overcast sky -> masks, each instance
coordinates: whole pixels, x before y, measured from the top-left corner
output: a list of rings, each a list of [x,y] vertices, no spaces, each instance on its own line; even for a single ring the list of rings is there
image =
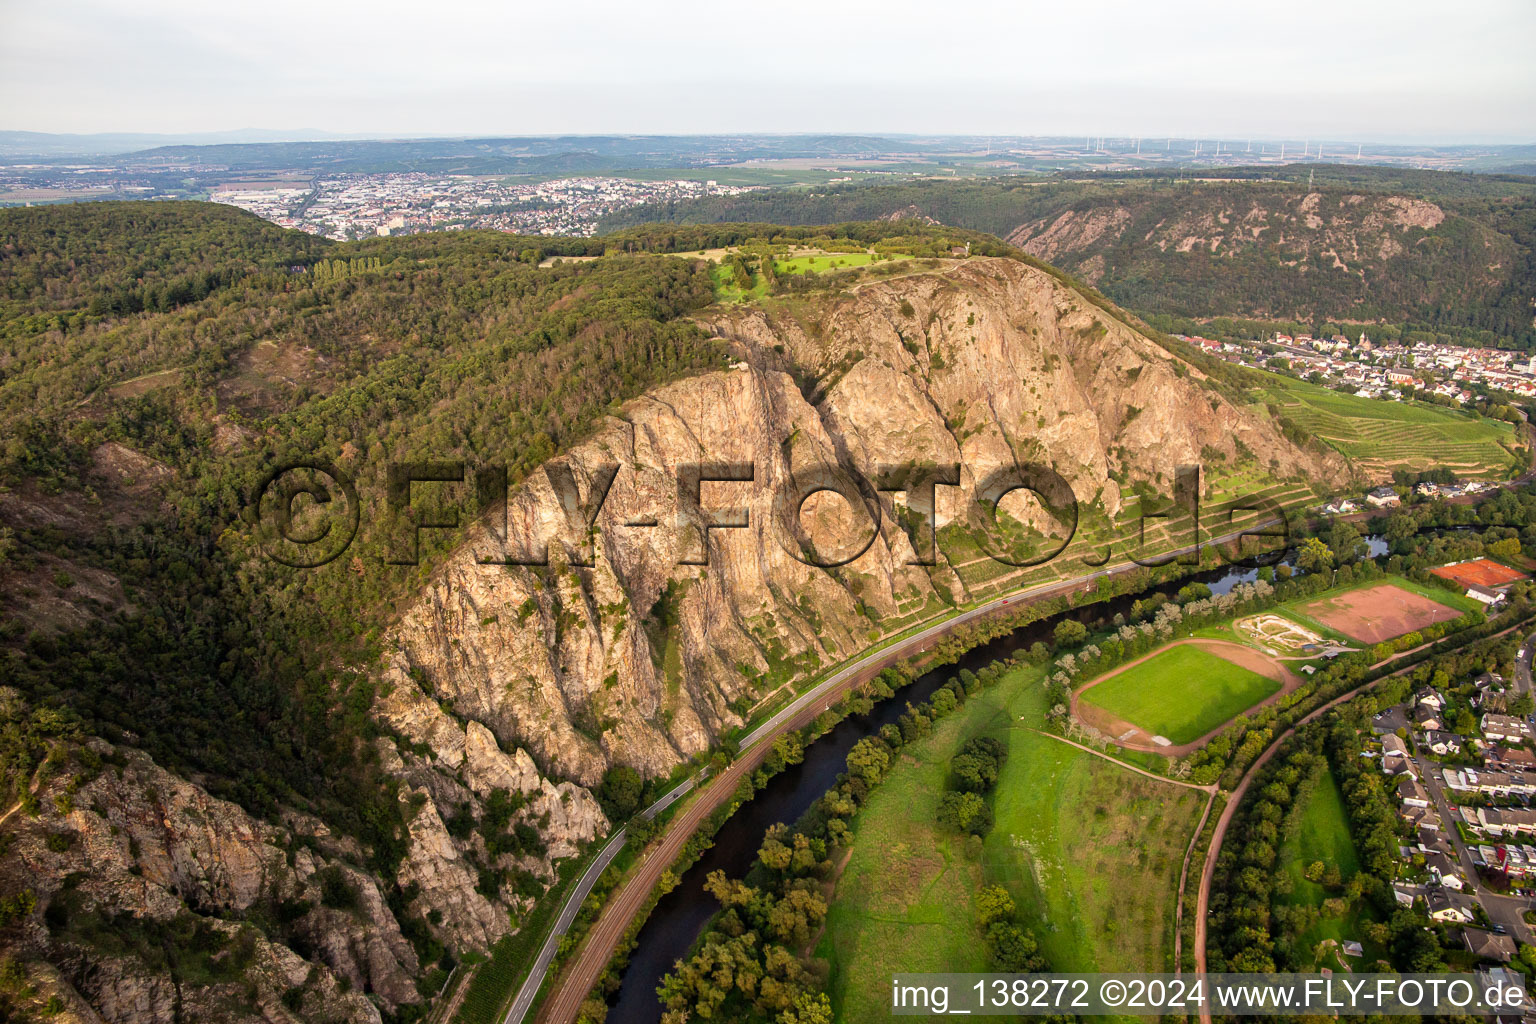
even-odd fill
[[[1290,0],[1284,3],[1038,0],[840,0],[606,0],[478,3],[471,0],[267,0],[253,5],[181,0],[0,0],[0,128],[60,132],[183,132],[254,128],[402,135],[784,131],[1055,134],[1536,141],[1536,3],[1531,0]]]

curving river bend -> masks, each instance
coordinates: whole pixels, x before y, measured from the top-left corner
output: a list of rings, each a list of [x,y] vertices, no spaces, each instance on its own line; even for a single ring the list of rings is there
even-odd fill
[[[750,869],[766,828],[778,823],[793,824],[836,781],[854,744],[900,718],[908,702],[920,703],[963,667],[975,671],[1038,641],[1048,641],[1057,621],[1072,617],[1093,629],[1103,626],[1118,613],[1127,613],[1141,594],[1122,596],[1038,620],[971,650],[957,662],[929,671],[864,715],[851,715],[806,748],[804,760],[774,777],[719,830],[714,844],[683,875],[678,885],[659,901],[639,933],[609,1019],[630,1024],[658,1024],[663,1010],[655,991],[676,960],[684,959],[720,906],[702,887],[710,872],[721,869],[728,877],[741,877]],[[1196,574],[1178,582],[1204,581],[1217,595],[1257,578],[1257,570],[1232,568]],[[1388,546],[1382,537],[1367,536],[1370,557],[1385,555]]]

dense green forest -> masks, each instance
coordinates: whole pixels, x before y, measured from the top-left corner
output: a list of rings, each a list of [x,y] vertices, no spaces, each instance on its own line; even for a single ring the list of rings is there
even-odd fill
[[[8,336],[69,327],[76,317],[169,310],[200,299],[258,270],[310,263],[330,245],[325,239],[281,228],[226,207],[175,203],[74,204],[69,206],[9,210],[0,224],[0,324]]]
[[[717,348],[681,316],[713,300],[709,277],[685,261],[638,257],[544,269],[472,245],[427,257],[358,257],[338,249],[302,272],[259,270],[269,250],[222,245],[223,258],[256,266],[171,313],[85,314],[80,325],[7,336],[0,408],[5,425],[0,477],[12,493],[50,508],[80,511],[71,528],[23,516],[9,517],[3,565],[7,601],[0,617],[4,677],[32,702],[80,716],[89,731],[135,740],[168,768],[200,773],[213,791],[268,815],[284,804],[310,809],[361,840],[374,866],[386,874],[403,851],[399,804],[369,757],[372,730],[364,639],[423,570],[338,565],[300,574],[255,557],[238,518],[256,481],[274,461],[323,460],[354,470],[362,488],[378,489],[385,458],[498,458],[516,477],[586,429],[615,402],[669,378],[719,365]],[[26,618],[28,590],[63,589],[85,569],[104,570],[120,581],[135,612],[106,614],[89,628],[54,632]],[[165,467],[161,491],[135,506],[93,470],[92,451],[116,441]],[[160,233],[167,252],[202,253],[199,236],[228,213],[204,206],[217,219],[205,226],[194,217]],[[113,395],[112,382],[166,370],[149,390]],[[35,763],[36,753],[10,758],[13,790]],[[247,358],[264,346],[275,354],[271,364]],[[369,522],[360,543],[383,547]],[[80,286],[73,313],[93,300]]]
[[[506,465],[512,485],[622,402],[666,380],[722,366],[726,354],[687,316],[715,299],[706,264],[658,254],[736,243],[765,234],[765,226],[642,229],[603,239],[544,239],[465,231],[335,245],[213,204],[119,203],[0,212],[0,272],[9,311],[0,343],[0,674],[30,702],[113,739],[129,736],[169,768],[201,773],[215,792],[268,815],[284,804],[310,809],[362,840],[378,868],[387,868],[401,854],[398,804],[369,758],[372,645],[396,601],[420,584],[451,537],[424,544],[421,566],[383,566],[392,524],[365,518],[354,550],[370,554],[299,573],[256,556],[255,537],[241,517],[261,477],[276,463],[323,462],[343,467],[381,508],[386,462],[449,460]],[[87,628],[57,628],[31,614],[39,592],[77,598],[96,620]],[[110,608],[72,589],[81,573],[97,569],[120,581],[126,600]],[[36,765],[42,740],[19,738],[6,760],[12,792]],[[914,233],[911,225],[850,224],[837,233],[869,242]],[[115,477],[100,464],[113,442],[150,459]],[[1007,248],[972,233],[924,229],[936,251],[958,241]],[[539,267],[548,255],[610,257]],[[31,737],[66,728],[49,718]]]
[[[1081,180],[993,179],[798,190],[783,189],[637,207],[604,220],[605,231],[648,222],[698,223],[745,221],[809,224],[899,216],[978,230],[1024,245],[1051,262],[1089,279],[1111,299],[1144,315],[1386,322],[1403,329],[1445,334],[1449,340],[1536,347],[1531,302],[1536,292],[1536,178],[1327,166],[1223,171],[1221,180],[1155,174],[1089,177]],[[1436,204],[1444,219],[1422,227],[1385,200],[1395,196]],[[1090,229],[1041,235],[1066,213]],[[1269,214],[1269,227],[1243,222],[1254,207]],[[1319,197],[1300,208],[1311,192]]]

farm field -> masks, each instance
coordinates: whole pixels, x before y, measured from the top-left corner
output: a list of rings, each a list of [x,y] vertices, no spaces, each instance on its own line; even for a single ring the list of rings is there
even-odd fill
[[[1294,833],[1286,837],[1279,850],[1277,861],[1279,872],[1291,880],[1291,892],[1283,898],[1286,905],[1322,908],[1324,900],[1340,894],[1304,877],[1307,865],[1319,860],[1326,866],[1337,866],[1344,882],[1359,870],[1358,857],[1350,835],[1341,793],[1332,775],[1325,770],[1307,795],[1299,812]],[[1323,917],[1295,937],[1296,958],[1304,965],[1312,964],[1316,947],[1325,940],[1360,942],[1366,946],[1367,961],[1381,955],[1366,938],[1364,925],[1372,919],[1367,909],[1357,904],[1340,916]],[[1347,961],[1358,970],[1363,961]]]
[[[1351,589],[1335,595],[1311,600],[1296,607],[1296,613],[1361,643],[1373,644],[1402,635],[1431,624],[1456,618],[1461,613],[1459,608],[1393,581]]]
[[[1385,479],[1395,469],[1446,468],[1466,477],[1499,477],[1507,475],[1513,463],[1509,447],[1516,444],[1517,435],[1512,425],[1451,409],[1362,398],[1279,376],[1266,388],[1266,401],[1275,404],[1285,417],[1355,461],[1371,475]]]
[[[1122,668],[1080,690],[1079,703],[1097,708],[1154,736],[1162,736],[1175,745],[1192,742],[1281,689],[1286,676],[1285,669],[1256,650],[1210,639],[1176,643]],[[1272,676],[1253,669],[1265,665],[1272,666]],[[1237,664],[1228,657],[1241,657],[1254,667]]]
[[[897,765],[857,816],[855,841],[837,887],[818,952],[833,964],[829,988],[838,1021],[862,1021],[888,1015],[889,978],[894,971],[984,971],[990,968],[974,919],[974,893],[984,884],[1000,883],[1011,891],[1053,970],[1164,970],[1171,959],[1175,896],[1185,845],[1203,806],[1204,794],[1140,776],[1030,729],[1043,723],[1045,693],[1040,668],[1019,669],[937,725],[932,736],[904,749]],[[997,823],[976,857],[959,837],[936,824],[949,759],[968,738],[991,735],[1005,741],[1009,753],[994,795]]]

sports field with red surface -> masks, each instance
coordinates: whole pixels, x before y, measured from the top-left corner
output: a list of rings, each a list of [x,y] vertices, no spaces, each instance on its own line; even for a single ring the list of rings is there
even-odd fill
[[[1525,574],[1487,558],[1480,558],[1475,560],[1441,567],[1430,570],[1432,574],[1451,580],[1465,586],[1480,585],[1486,587],[1496,587],[1525,578]]]
[[[1455,619],[1460,611],[1389,583],[1382,583],[1301,605],[1299,612],[1359,642],[1374,644],[1438,622]]]

